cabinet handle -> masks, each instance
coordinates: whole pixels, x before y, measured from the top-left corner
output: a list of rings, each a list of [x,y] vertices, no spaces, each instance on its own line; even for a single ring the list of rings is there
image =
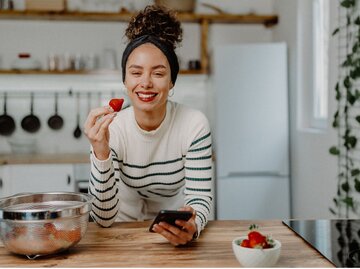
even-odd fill
[[[0,178],[0,188],[4,187],[3,186],[3,180],[4,179]]]
[[[71,182],[71,178],[69,174],[67,177],[67,183],[69,186]]]

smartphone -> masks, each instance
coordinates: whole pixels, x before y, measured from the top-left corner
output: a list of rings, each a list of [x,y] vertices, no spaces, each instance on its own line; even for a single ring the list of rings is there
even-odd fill
[[[158,224],[160,222],[165,222],[173,226],[175,226],[180,228],[182,228],[175,224],[176,219],[177,220],[183,220],[187,221],[188,220],[192,217],[193,213],[190,211],[186,211],[168,210],[161,210],[156,217],[151,225],[149,229],[150,232],[155,232],[151,229],[153,229],[154,224]]]

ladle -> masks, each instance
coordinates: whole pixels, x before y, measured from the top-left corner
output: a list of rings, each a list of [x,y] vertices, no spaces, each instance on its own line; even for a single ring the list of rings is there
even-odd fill
[[[80,126],[80,95],[81,94],[77,93],[77,98],[76,96],[77,100],[77,125],[73,133],[74,137],[78,139],[81,137],[82,133]]]

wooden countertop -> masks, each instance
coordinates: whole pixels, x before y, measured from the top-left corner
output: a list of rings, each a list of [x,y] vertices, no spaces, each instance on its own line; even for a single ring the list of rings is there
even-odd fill
[[[11,255],[0,242],[0,267],[241,267],[233,253],[231,243],[233,238],[247,234],[247,229],[251,223],[257,223],[263,233],[271,235],[282,243],[282,252],[276,267],[335,267],[293,232],[279,221],[210,221],[198,240],[182,247],[174,247],[157,234],[148,232],[149,221],[143,222],[132,222],[116,223],[110,228],[102,228],[93,223],[89,223],[87,234],[77,245],[65,252],[50,256],[41,257],[34,260],[29,260],[24,256]]]
[[[85,153],[69,153],[67,154],[0,154],[0,165],[13,164],[65,164],[70,163],[68,164],[81,163],[89,163],[89,158],[90,160],[89,154]]]

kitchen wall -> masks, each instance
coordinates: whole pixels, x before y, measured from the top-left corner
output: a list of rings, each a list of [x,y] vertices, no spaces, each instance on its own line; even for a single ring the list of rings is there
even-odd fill
[[[306,4],[309,4],[309,0],[290,1],[286,0],[275,0],[275,11],[280,17],[279,25],[274,30],[274,41],[287,41],[289,48],[289,91],[291,162],[291,175],[292,213],[294,218],[330,218],[334,216],[329,213],[329,206],[333,206],[332,199],[336,193],[337,179],[337,159],[328,153],[329,147],[337,143],[336,133],[331,126],[332,118],[336,107],[333,88],[337,77],[336,44],[335,38],[331,39],[329,51],[330,58],[329,65],[329,119],[325,129],[314,129],[309,124],[308,115],[312,108],[308,98],[311,94],[311,78],[308,73],[310,58],[312,54],[308,45],[311,40],[311,34],[306,27],[310,17],[304,10]],[[337,1],[331,1],[331,13],[330,18],[336,18],[337,6]],[[336,20],[331,19],[330,30],[335,28]]]

